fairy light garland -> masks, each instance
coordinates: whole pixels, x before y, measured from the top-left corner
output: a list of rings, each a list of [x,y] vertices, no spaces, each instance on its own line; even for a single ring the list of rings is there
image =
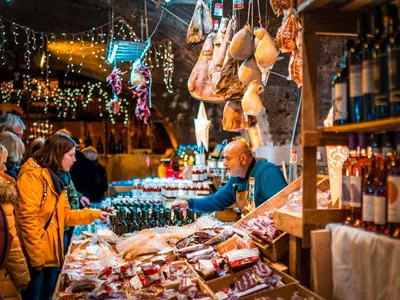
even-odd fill
[[[45,121],[37,121],[33,122],[31,126],[29,128],[29,133],[28,137],[29,139],[42,138],[46,139],[54,133],[54,125],[52,124],[47,120]]]
[[[172,80],[174,69],[174,55],[172,52],[172,42],[168,40],[166,42],[153,44],[152,46],[146,54],[143,60],[146,66],[150,67],[151,69],[161,67],[163,68],[163,76],[164,76],[163,80],[166,87],[168,93],[173,94],[173,89]]]

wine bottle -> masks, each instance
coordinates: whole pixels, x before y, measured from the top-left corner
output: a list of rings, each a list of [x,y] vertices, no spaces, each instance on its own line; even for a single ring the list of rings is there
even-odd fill
[[[389,117],[389,77],[388,79],[389,74],[388,57],[387,48],[390,43],[389,28],[389,5],[382,6],[382,34],[381,38],[379,42],[375,47],[374,60],[374,75],[375,97],[375,115],[377,119],[380,119]]]
[[[340,67],[340,71],[333,77],[332,84],[332,90],[333,112],[333,121],[334,125],[340,125],[348,123],[348,68],[349,47],[351,44],[350,39],[346,44],[342,46],[342,57]]]
[[[350,181],[351,187],[351,201],[350,205],[351,209],[351,224],[355,227],[362,227],[362,193],[366,180],[368,176],[368,172],[371,165],[371,160],[368,158],[367,153],[366,134],[358,134],[358,144],[360,149],[360,153],[357,159],[352,168]]]
[[[122,133],[119,134],[119,139],[117,145],[117,153],[122,153],[126,152],[123,150],[125,150],[124,145]]]
[[[382,234],[388,234],[387,227],[387,176],[389,170],[385,164],[381,172],[378,184],[377,184],[374,195],[374,222],[376,226],[376,232]]]
[[[172,221],[172,225],[175,226],[182,226],[183,224],[183,214],[179,207],[175,207],[174,210],[174,216]]]
[[[382,33],[381,26],[381,12],[379,7],[374,9],[374,13],[371,15],[371,19],[369,23],[370,27],[370,31],[371,37],[364,44],[364,49],[362,59],[362,79],[363,101],[363,121],[370,121],[375,119],[375,100],[374,61],[374,57],[376,49],[376,45],[380,39]]]
[[[396,159],[389,172],[387,186],[388,184],[388,210],[387,214],[388,220],[388,227],[390,236],[396,238],[400,238],[400,195],[399,191],[400,185],[400,131],[396,135]]]
[[[110,135],[108,146],[109,154],[115,154],[116,152],[116,146],[113,132],[111,132]]]
[[[194,222],[194,213],[192,209],[187,209],[186,214],[185,225],[186,225],[190,224]]]
[[[342,187],[341,204],[341,208],[346,209],[350,209],[351,197],[351,180],[352,168],[357,160],[357,136],[353,133],[349,133],[349,156],[343,164],[342,169]]]
[[[358,18],[358,37],[355,44],[350,48],[349,75],[349,118],[351,123],[358,123],[363,121],[363,104],[362,81],[362,56],[363,46],[366,40],[366,26],[367,22],[365,14],[360,14]]]
[[[171,213],[170,209],[166,208],[164,211],[164,222],[165,226],[171,226]]]
[[[141,230],[150,228],[151,227],[149,223],[149,213],[147,209],[148,208],[144,208],[143,210],[142,208],[142,213],[141,220],[140,224]]]
[[[90,132],[88,130],[87,134],[86,141],[85,140],[86,147],[92,146],[93,144],[90,136]]]
[[[397,15],[393,13],[391,26],[394,32],[393,37],[390,41],[388,48],[389,71],[390,107],[390,116],[400,116],[400,5],[397,11]]]
[[[96,147],[98,154],[102,154],[104,153],[104,149],[102,141],[100,135],[98,138],[98,142]]]
[[[130,223],[129,228],[129,232],[133,232],[140,231],[140,225],[138,221],[137,212],[136,210],[131,210]]]
[[[379,163],[381,149],[380,148],[378,137],[374,136],[373,145],[373,154],[371,158],[371,167],[365,184],[363,189],[362,208],[362,219],[364,228],[370,231],[375,231],[374,217],[375,197],[374,195],[379,181],[381,170]]]

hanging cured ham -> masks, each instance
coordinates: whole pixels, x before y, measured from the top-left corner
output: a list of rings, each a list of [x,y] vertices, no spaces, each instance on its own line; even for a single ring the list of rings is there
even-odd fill
[[[228,131],[239,132],[250,128],[256,126],[257,122],[256,118],[250,115],[247,122],[244,117],[242,108],[240,102],[234,101],[228,101],[224,107],[222,124],[223,126],[223,130]]]
[[[293,52],[296,48],[296,42],[298,34],[299,28],[299,22],[296,17],[294,8],[286,11],[284,13],[285,16],[282,24],[278,31],[276,38],[276,42],[283,53],[284,52]]]
[[[187,34],[186,41],[189,45],[192,45],[200,43],[205,40],[205,35],[209,34],[213,29],[213,22],[211,12],[208,7],[203,0],[198,0],[196,4],[194,13],[190,24],[188,28]]]
[[[263,28],[258,28],[260,29],[255,30],[255,35],[260,41],[257,46],[255,53],[255,59],[259,68],[262,73],[262,81],[265,86],[267,83],[268,77],[271,70],[278,58],[279,53],[279,49],[274,41],[267,31]]]
[[[220,96],[215,95],[213,91],[213,87],[211,82],[208,76],[208,70],[209,66],[212,62],[215,34],[211,32],[208,36],[204,44],[201,52],[197,62],[195,66],[192,71],[188,81],[188,89],[192,97],[198,100],[213,102],[224,102],[224,98]]]
[[[233,58],[237,60],[244,60],[252,56],[253,54],[253,31],[252,27],[248,24],[246,24],[245,27],[235,34],[230,45],[230,52]]]
[[[253,80],[250,84],[242,100],[242,107],[245,117],[248,116],[257,116],[265,112],[265,109],[260,98],[259,94],[263,93],[264,92],[264,88],[261,83],[257,80]]]
[[[217,66],[214,62],[216,61],[219,54],[221,50],[221,44],[223,43],[229,20],[229,18],[222,18],[220,27],[216,35],[214,43],[214,49],[212,62],[209,66],[208,75],[210,80],[212,80],[212,77],[216,72],[220,72],[222,65],[221,66]]]
[[[224,38],[220,46],[219,50],[217,54],[213,59],[213,63],[215,66],[222,67],[224,62],[229,45],[232,40],[234,33],[236,29],[236,21],[233,19],[231,19],[228,24]]]
[[[238,73],[239,79],[242,83],[243,85],[248,86],[252,81],[256,80],[261,81],[261,72],[257,65],[256,61],[253,56],[243,62],[240,67]]]
[[[272,8],[275,15],[279,17],[282,13],[283,11],[288,9],[291,8],[292,2],[292,0],[270,0],[270,3]]]

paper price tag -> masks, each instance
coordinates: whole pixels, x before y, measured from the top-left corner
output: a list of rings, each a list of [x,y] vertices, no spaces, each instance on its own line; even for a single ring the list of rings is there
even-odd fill
[[[235,10],[239,10],[244,8],[244,0],[234,0],[233,3],[234,8]]]
[[[216,32],[219,28],[219,21],[217,20],[213,20],[214,25],[214,29]]]
[[[214,16],[217,16],[222,17],[223,15],[223,4],[221,3],[216,3],[214,7]]]

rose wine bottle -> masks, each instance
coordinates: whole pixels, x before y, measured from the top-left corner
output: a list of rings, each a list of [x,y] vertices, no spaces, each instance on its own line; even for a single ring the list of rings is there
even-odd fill
[[[400,131],[396,135],[396,158],[389,171],[387,186],[388,184],[388,200],[387,207],[388,227],[390,236],[396,238],[400,238],[400,177]]]
[[[352,170],[353,166],[357,160],[357,136],[353,133],[349,133],[349,156],[343,164],[342,169],[342,189],[341,204],[341,208],[346,209],[350,209],[351,197],[351,180]]]
[[[359,156],[357,160],[354,164],[351,173],[352,175],[350,179],[351,185],[351,201],[350,205],[351,209],[351,224],[356,227],[362,227],[362,194],[363,188],[366,182],[371,164],[371,159],[367,155],[367,151],[366,134],[362,133],[358,135],[358,143],[360,148],[360,152]]]

